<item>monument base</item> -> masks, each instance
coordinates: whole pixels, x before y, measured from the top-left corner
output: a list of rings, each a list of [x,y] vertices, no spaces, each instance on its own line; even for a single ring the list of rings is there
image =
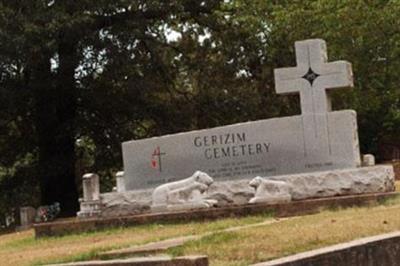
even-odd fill
[[[270,177],[269,180],[279,180],[284,181],[292,185],[292,196],[293,200],[298,200],[314,198],[351,195],[371,193],[375,193],[390,192],[395,190],[395,181],[393,167],[386,165],[381,165],[379,166],[365,167],[350,169],[327,171],[301,174]]]
[[[94,217],[101,216],[103,207],[101,200],[95,200],[85,201],[82,199],[80,199],[80,210],[77,214],[77,217],[82,218]]]
[[[267,180],[277,180],[285,182],[292,186],[291,197],[293,201],[299,200],[352,195],[391,192],[395,190],[395,181],[393,167],[390,165],[378,165],[376,166],[355,168],[298,174],[294,174],[269,177],[264,178]],[[79,212],[79,217],[97,216],[110,217],[129,215],[144,213],[149,213],[150,209],[153,189],[105,193],[100,195],[100,201],[95,204],[81,202],[81,207],[85,208]],[[248,185],[251,179],[243,179],[241,180],[216,182],[211,185],[205,194],[205,198],[217,201],[216,207],[248,204],[250,200],[255,196],[255,189]]]

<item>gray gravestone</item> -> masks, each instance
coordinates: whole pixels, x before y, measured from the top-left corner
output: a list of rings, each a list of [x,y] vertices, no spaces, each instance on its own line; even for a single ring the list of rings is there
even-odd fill
[[[268,176],[357,167],[360,163],[357,129],[356,112],[349,110],[331,112],[330,101],[326,89],[352,87],[352,75],[350,63],[342,61],[327,63],[326,45],[322,39],[296,42],[297,67],[279,69],[275,71],[276,87],[277,93],[300,93],[302,114],[297,116],[269,119],[171,135],[123,143],[124,179],[126,190],[155,187],[161,184],[188,177],[198,170],[206,172],[217,181],[251,178],[257,176]]]
[[[93,201],[98,200],[100,196],[100,191],[99,178],[98,174],[88,173],[83,176],[82,180],[83,192],[83,200],[86,201]]]
[[[20,217],[21,229],[30,228],[28,227],[32,226],[35,220],[36,213],[36,209],[30,206],[26,206],[28,207],[21,207],[20,210]]]
[[[78,217],[84,217],[97,216],[101,214],[101,208],[100,191],[99,178],[98,174],[88,173],[82,176],[83,198],[79,199],[80,203],[80,210],[77,214]]]
[[[122,171],[120,171],[116,173],[116,191],[118,192],[122,192],[126,191],[125,189],[124,172]]]

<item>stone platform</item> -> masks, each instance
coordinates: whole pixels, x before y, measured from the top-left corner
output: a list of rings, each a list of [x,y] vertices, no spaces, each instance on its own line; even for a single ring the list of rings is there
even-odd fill
[[[291,199],[295,201],[307,199],[377,193],[391,192],[395,190],[394,183],[394,176],[393,167],[389,165],[378,165],[374,166],[306,173],[285,175],[269,177],[265,179],[285,182],[293,188],[291,192]],[[116,217],[150,213],[150,207],[152,203],[152,195],[153,189],[146,189],[121,192],[102,193],[98,196],[97,205],[101,208],[93,208],[93,210],[86,211],[85,204],[92,204],[91,201],[81,202],[81,212],[78,213],[88,215],[77,215],[83,217],[87,216],[108,217]],[[255,196],[256,190],[248,184],[252,179],[241,179],[231,181],[213,182],[204,195],[205,198],[217,201],[216,206],[220,208],[228,206],[245,205]]]
[[[58,236],[68,234],[99,230],[114,227],[121,227],[152,223],[166,223],[209,220],[230,217],[237,217],[267,213],[270,213],[277,217],[286,217],[316,213],[325,208],[349,207],[367,205],[373,203],[378,203],[384,200],[396,197],[400,195],[400,193],[391,192],[380,193],[356,195],[322,198],[318,199],[300,200],[282,204],[250,204],[235,206],[230,205],[217,208],[203,209],[164,213],[151,213],[127,216],[115,217],[102,217],[82,219],[75,218],[60,220],[48,223],[36,224],[34,226],[35,234],[36,238],[47,236]]]

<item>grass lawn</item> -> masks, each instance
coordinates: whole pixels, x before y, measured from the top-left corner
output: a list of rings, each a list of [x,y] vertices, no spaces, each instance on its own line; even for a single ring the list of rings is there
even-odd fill
[[[32,265],[39,265],[47,263],[82,260],[94,257],[100,252],[140,244],[181,236],[202,234],[209,232],[218,231],[225,228],[261,222],[266,219],[266,215],[254,216],[239,219],[232,218],[211,222],[196,222],[181,224],[155,224],[145,225],[127,228],[116,228],[97,232],[71,235],[60,237],[52,237],[35,239],[33,230],[10,234],[0,236],[0,265],[11,265],[15,266]]]
[[[169,253],[173,255],[207,254],[212,265],[246,265],[316,248],[364,237],[393,231],[400,230],[400,197],[388,201],[381,205],[339,210],[327,210],[317,214],[280,220],[273,223],[250,227],[228,232],[221,232],[221,230],[244,225],[255,224],[275,219],[268,214],[241,218],[232,218],[209,222],[196,222],[181,224],[155,224],[126,228],[109,229],[105,231],[60,237],[52,237],[35,240],[33,230],[0,236],[0,265],[40,265],[46,263],[50,263],[81,260],[95,258],[99,252],[181,236],[209,234],[198,240],[191,241],[180,247],[170,249]]]
[[[238,231],[216,233],[198,240],[190,242],[181,247],[171,249],[170,253],[174,255],[207,254],[211,261],[211,265],[247,265],[317,248],[352,240],[359,238],[393,231],[400,230],[400,198],[380,206],[360,208],[354,208],[332,211],[324,211],[318,214],[292,218],[264,226],[243,229]]]

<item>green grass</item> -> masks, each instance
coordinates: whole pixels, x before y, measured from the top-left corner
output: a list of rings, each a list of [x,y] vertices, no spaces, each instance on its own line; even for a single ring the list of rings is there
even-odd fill
[[[175,237],[190,235],[197,235],[220,230],[226,228],[261,222],[267,219],[271,219],[271,214],[266,214],[246,217],[241,219],[230,218],[213,221],[166,224],[152,224],[126,228],[114,228],[96,232],[69,235],[58,237],[49,237],[41,238],[36,240],[32,230],[24,232],[4,235],[0,237],[0,265],[37,265],[51,263],[55,263],[88,259],[97,257],[99,252],[162,240]]]
[[[207,254],[212,265],[247,265],[309,250],[352,240],[363,237],[400,230],[400,198],[397,197],[381,205],[374,205],[369,207],[332,210],[327,210],[317,214],[293,218],[270,224],[257,227],[247,228],[233,232],[217,233],[195,241],[191,241],[180,247],[170,249],[168,253],[176,256],[200,254]]]

